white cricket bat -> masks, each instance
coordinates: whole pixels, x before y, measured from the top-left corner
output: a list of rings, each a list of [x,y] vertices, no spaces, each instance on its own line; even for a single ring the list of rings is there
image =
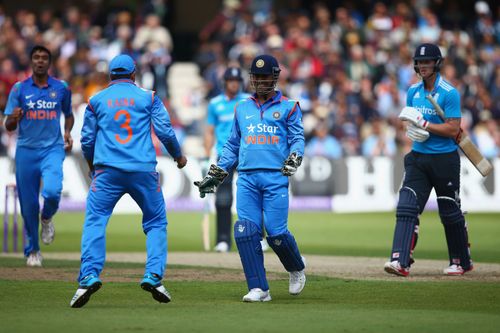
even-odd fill
[[[210,249],[210,237],[209,233],[210,215],[210,210],[208,198],[206,198],[204,204],[204,209],[203,216],[201,224],[202,230],[202,238],[204,251],[209,251]]]
[[[485,177],[492,172],[493,168],[491,163],[483,156],[479,150],[465,133],[460,129],[461,132],[457,139],[457,143],[464,154],[471,162],[481,174],[484,178]],[[433,98],[430,94],[425,97],[429,100],[436,110],[437,113],[444,122],[445,120],[445,116],[444,112],[437,102]]]

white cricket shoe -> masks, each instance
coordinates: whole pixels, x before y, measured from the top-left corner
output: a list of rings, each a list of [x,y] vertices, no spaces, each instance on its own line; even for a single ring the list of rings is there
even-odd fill
[[[41,236],[42,242],[46,245],[47,245],[53,242],[55,234],[55,228],[52,219],[42,219],[41,224]]]
[[[465,274],[465,273],[473,270],[473,266],[471,265],[469,269],[466,270],[462,268],[462,266],[455,264],[453,264],[443,270],[444,274],[447,275],[461,275]]]
[[[299,295],[305,286],[306,282],[305,269],[304,270],[298,271],[289,272],[290,277],[289,280],[289,293],[292,295]],[[306,265],[306,261],[304,257],[301,257],[304,264],[305,267]]]
[[[229,250],[229,244],[227,242],[223,241],[218,243],[217,243],[214,249],[217,252],[228,252]]]
[[[271,296],[268,289],[266,292],[259,288],[254,288],[249,291],[249,293],[244,296],[243,297],[243,301],[246,302],[264,302],[271,301]]]
[[[28,255],[26,264],[30,267],[41,267],[43,259],[40,252],[38,251],[36,252],[32,252]]]
[[[268,250],[269,250],[270,246],[269,247],[267,240],[265,238],[260,241],[261,245],[262,251],[265,252]]]
[[[401,276],[408,276],[410,273],[409,268],[406,268],[402,267],[398,261],[389,261],[384,264],[384,269],[387,273],[396,275]]]

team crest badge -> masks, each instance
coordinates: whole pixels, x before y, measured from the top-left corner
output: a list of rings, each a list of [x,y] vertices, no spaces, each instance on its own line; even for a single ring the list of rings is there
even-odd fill
[[[58,96],[57,95],[56,91],[51,91],[49,94],[50,98],[54,99]]]
[[[258,68],[262,68],[265,64],[264,60],[260,59],[256,62],[256,67]]]
[[[273,116],[275,119],[279,119],[281,115],[280,112],[275,112],[274,111]]]

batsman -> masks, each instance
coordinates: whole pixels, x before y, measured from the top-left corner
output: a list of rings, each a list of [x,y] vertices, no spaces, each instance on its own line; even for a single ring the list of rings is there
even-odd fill
[[[469,248],[467,225],[462,212],[459,193],[460,187],[460,158],[457,148],[457,139],[461,134],[460,126],[461,116],[459,92],[439,74],[443,59],[439,46],[426,43],[418,46],[413,57],[415,71],[423,80],[411,86],[408,92],[406,106],[398,117],[407,123],[407,135],[413,142],[412,149],[404,158],[405,171],[396,212],[396,224],[390,261],[386,263],[384,268],[387,273],[408,277],[413,259],[413,251],[417,242],[419,229],[419,216],[423,211],[432,189],[436,192],[440,218],[444,228],[449,256],[449,267],[444,269],[444,275],[461,275],[473,269]],[[435,107],[428,98],[429,94],[445,113],[442,120]]]
[[[250,82],[255,94],[237,103],[230,137],[224,146],[217,165],[212,164],[207,175],[203,180],[195,182],[202,198],[208,193],[214,193],[216,189],[224,180],[230,171],[237,167],[238,173],[236,201],[236,207],[239,220],[234,224],[234,236],[241,260],[249,291],[242,299],[246,302],[265,302],[271,300],[264,264],[264,258],[261,247],[262,221],[268,236],[267,240],[270,246],[278,256],[284,267],[290,274],[289,293],[293,295],[301,294],[306,282],[304,258],[300,254],[295,238],[288,229],[287,225],[289,201],[289,179],[297,170],[301,163],[304,150],[304,138],[301,109],[298,102],[284,97],[280,91],[275,89],[280,73],[279,65],[276,59],[269,55],[261,55],[252,60],[250,72]]]

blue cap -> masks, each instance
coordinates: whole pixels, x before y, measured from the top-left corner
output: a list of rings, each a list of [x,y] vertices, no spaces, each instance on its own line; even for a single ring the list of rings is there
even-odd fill
[[[121,74],[131,74],[131,73],[135,72],[135,63],[133,59],[129,56],[124,54],[121,54],[112,59],[109,65],[109,68],[110,74],[118,75]]]
[[[259,55],[253,59],[250,70],[250,74],[260,74],[267,75],[271,74],[275,76],[279,75],[280,71],[279,65],[277,60],[273,56],[269,55]]]
[[[228,67],[225,72],[223,76],[224,80],[236,80],[243,81],[241,70],[240,68],[234,67]]]

